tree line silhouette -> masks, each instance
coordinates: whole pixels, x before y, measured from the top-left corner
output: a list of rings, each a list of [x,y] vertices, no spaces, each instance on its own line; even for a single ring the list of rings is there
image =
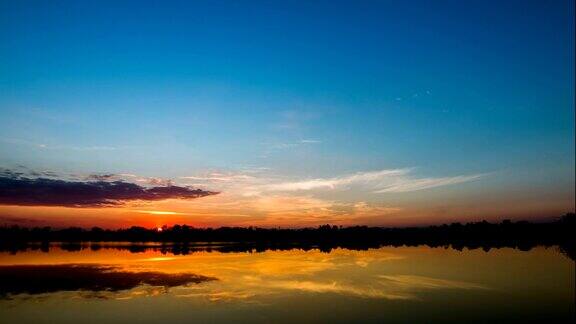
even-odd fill
[[[316,248],[328,252],[333,248],[366,249],[388,245],[393,246],[412,246],[425,245],[433,247],[446,246],[461,250],[465,247],[473,249],[480,248],[487,250],[491,248],[510,247],[524,250],[528,250],[536,246],[559,246],[560,250],[572,259],[576,257],[575,240],[572,236],[576,227],[576,214],[570,213],[550,222],[542,223],[505,220],[499,223],[492,223],[485,221],[462,224],[456,223],[424,227],[389,228],[383,227],[354,226],[348,227],[324,225],[314,228],[300,228],[296,229],[280,228],[241,227],[197,228],[185,225],[164,226],[161,230],[135,226],[125,229],[110,230],[97,227],[86,229],[75,227],[60,229],[45,227],[36,227],[4,226],[0,227],[0,251],[16,252],[31,248],[45,250],[49,249],[49,242],[61,242],[60,247],[65,250],[75,251],[84,249],[89,247],[94,250],[104,247],[108,248],[127,249],[133,252],[141,252],[147,249],[158,249],[164,253],[185,254],[200,250],[213,250],[223,252],[262,251],[269,249]],[[132,244],[117,244],[113,242],[128,242]],[[155,244],[139,244],[146,242],[158,242]]]

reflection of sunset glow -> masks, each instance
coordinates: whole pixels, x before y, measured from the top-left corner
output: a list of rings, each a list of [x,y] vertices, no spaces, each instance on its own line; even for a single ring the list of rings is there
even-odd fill
[[[94,249],[88,242],[80,251],[57,244],[50,246],[48,253],[35,249],[15,253],[0,252],[0,271],[13,277],[0,276],[0,314],[11,312],[9,323],[37,323],[37,318],[21,321],[11,320],[28,316],[30,310],[45,306],[48,319],[59,315],[64,311],[72,311],[76,317],[90,307],[91,313],[105,313],[102,318],[117,323],[119,314],[124,322],[129,322],[135,315],[152,319],[151,323],[162,322],[241,322],[258,323],[265,319],[280,319],[290,312],[299,313],[285,321],[270,321],[292,323],[301,321],[300,314],[332,316],[337,308],[344,311],[336,316],[350,323],[367,315],[382,322],[390,313],[400,312],[402,319],[415,313],[417,318],[407,322],[425,322],[431,307],[437,309],[445,320],[443,306],[449,300],[476,309],[481,301],[483,312],[502,305],[527,310],[525,299],[518,301],[509,297],[529,295],[537,313],[553,299],[558,311],[567,312],[573,303],[574,287],[573,276],[574,262],[552,249],[535,248],[527,252],[507,248],[493,249],[488,253],[480,249],[459,251],[451,249],[422,247],[390,247],[363,250],[333,249],[328,253],[315,249],[269,250],[262,252],[223,252],[206,250],[206,245],[191,245],[188,252],[170,248],[169,243],[138,245],[113,243]],[[53,281],[43,270],[53,266],[68,272],[52,272]],[[10,269],[15,265],[28,271],[27,278]],[[77,283],[70,290],[70,282]],[[102,269],[89,271],[81,269]]]
[[[476,275],[480,261],[487,262],[487,267],[505,267],[515,273],[526,267],[532,267],[561,262],[568,269],[572,266],[569,260],[559,259],[551,250],[535,249],[528,253],[505,249],[493,251],[488,255],[479,250],[462,252],[452,250],[421,248],[385,248],[363,251],[336,249],[329,253],[313,250],[268,251],[260,253],[229,253],[198,251],[188,255],[165,256],[158,250],[149,249],[141,253],[131,253],[125,250],[105,249],[94,251],[87,249],[80,253],[71,253],[53,247],[48,254],[37,251],[21,253],[0,260],[0,265],[15,264],[41,265],[46,264],[106,264],[129,272],[192,273],[217,279],[214,283],[198,286],[175,287],[171,289],[174,296],[218,302],[231,302],[243,300],[262,301],[273,296],[291,295],[296,293],[335,294],[358,298],[397,300],[407,300],[418,299],[421,292],[433,290],[486,290],[501,285],[501,280],[509,280],[486,271],[481,278]],[[151,296],[159,292],[144,288],[121,293],[115,297],[125,299],[141,296]],[[524,284],[519,280],[517,284],[518,290]],[[436,262],[440,257],[443,261],[441,266]]]
[[[165,261],[173,260],[176,258],[170,257],[154,257],[150,258],[144,259],[142,261],[156,262]]]

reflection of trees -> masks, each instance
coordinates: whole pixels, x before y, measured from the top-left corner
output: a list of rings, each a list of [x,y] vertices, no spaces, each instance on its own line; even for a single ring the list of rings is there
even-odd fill
[[[573,245],[567,244],[569,245],[560,245],[558,248],[560,252],[568,257],[572,260],[576,260],[576,249],[574,245],[572,244]]]
[[[73,228],[58,230],[47,228],[0,227],[0,250],[9,251],[13,253],[28,249],[40,249],[46,252],[49,247],[48,242],[61,242],[61,249],[68,251],[78,251],[88,248],[95,250],[102,248],[112,248],[126,250],[135,253],[143,252],[148,249],[153,249],[166,254],[184,255],[200,251],[239,252],[259,252],[267,250],[287,250],[295,248],[306,250],[313,249],[329,252],[334,248],[343,248],[361,250],[383,246],[412,246],[425,245],[431,247],[451,247],[457,250],[468,249],[481,249],[488,251],[493,248],[508,247],[526,251],[538,245],[549,246],[558,245],[562,253],[574,260],[574,240],[571,236],[575,228],[575,214],[567,214],[556,221],[547,223],[514,222],[507,220],[500,223],[490,223],[485,221],[465,224],[457,223],[426,227],[394,228],[368,227],[364,226],[342,227],[326,225],[315,228],[293,229],[268,229],[251,227],[243,228],[237,227],[205,228],[195,228],[184,225],[178,225],[167,227],[161,232],[140,227],[132,227],[128,229],[110,230],[95,228],[88,230]],[[128,245],[109,242],[133,242]],[[159,242],[154,244],[142,244],[137,242]],[[219,243],[199,243],[201,242],[221,242]]]

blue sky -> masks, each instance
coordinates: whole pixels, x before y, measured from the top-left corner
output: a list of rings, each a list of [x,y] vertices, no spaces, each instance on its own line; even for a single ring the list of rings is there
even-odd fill
[[[23,167],[69,173],[118,173],[175,179],[207,173],[243,174],[247,170],[265,170],[266,178],[290,183],[319,179],[341,179],[353,174],[407,168],[414,179],[478,176],[475,180],[409,193],[374,194],[352,188],[341,192],[307,192],[305,196],[343,202],[401,206],[442,201],[443,208],[469,206],[480,198],[505,193],[512,205],[552,197],[558,202],[529,208],[546,215],[574,207],[574,1],[319,1],[311,2],[157,1],[1,1],[0,12],[0,164],[6,168]],[[488,213],[497,217],[506,214],[506,208]]]

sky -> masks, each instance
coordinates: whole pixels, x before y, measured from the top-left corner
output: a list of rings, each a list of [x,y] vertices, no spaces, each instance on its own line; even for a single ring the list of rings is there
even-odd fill
[[[400,226],[505,219],[540,219],[559,216],[575,209],[575,80],[574,76],[575,10],[572,1],[237,1],[4,1],[0,1],[0,224],[119,227],[160,225],[302,227],[323,224]]]

